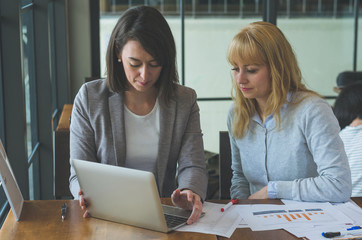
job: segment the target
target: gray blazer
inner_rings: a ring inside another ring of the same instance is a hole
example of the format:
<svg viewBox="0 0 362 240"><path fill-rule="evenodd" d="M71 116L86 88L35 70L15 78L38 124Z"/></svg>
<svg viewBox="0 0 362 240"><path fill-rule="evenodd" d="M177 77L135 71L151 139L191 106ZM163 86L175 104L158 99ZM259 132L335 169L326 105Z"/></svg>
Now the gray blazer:
<svg viewBox="0 0 362 240"><path fill-rule="evenodd" d="M160 135L157 160L154 174L161 197L170 197L175 188L184 189L189 189L196 193L204 200L206 195L207 183L207 176L200 123L199 108L196 101L196 94L194 90L179 85L175 95L167 105L159 98L160 110ZM121 166L125 166L126 150L124 114L124 98L123 94L111 92L107 86L105 80L101 79L86 83L81 87L74 101L70 127L70 159L79 159ZM70 189L74 197L78 199L79 184L74 169L71 163L70 184Z"/></svg>

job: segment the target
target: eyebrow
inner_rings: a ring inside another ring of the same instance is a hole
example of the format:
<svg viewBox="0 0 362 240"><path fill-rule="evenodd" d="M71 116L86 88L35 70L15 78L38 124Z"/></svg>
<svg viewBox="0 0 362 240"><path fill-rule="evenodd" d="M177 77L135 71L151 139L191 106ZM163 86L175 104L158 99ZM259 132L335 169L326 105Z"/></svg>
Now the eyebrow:
<svg viewBox="0 0 362 240"><path fill-rule="evenodd" d="M138 59L133 57L128 57L128 59L139 62L140 62L142 61ZM151 60L147 62L157 62L157 60L155 59L151 59Z"/></svg>
<svg viewBox="0 0 362 240"><path fill-rule="evenodd" d="M140 60L136 58L132 57L128 57L129 59L135 61L139 61L140 63Z"/></svg>
<svg viewBox="0 0 362 240"><path fill-rule="evenodd" d="M243 65L244 67L255 66L261 66L264 64L259 64L253 63L255 64L249 64Z"/></svg>

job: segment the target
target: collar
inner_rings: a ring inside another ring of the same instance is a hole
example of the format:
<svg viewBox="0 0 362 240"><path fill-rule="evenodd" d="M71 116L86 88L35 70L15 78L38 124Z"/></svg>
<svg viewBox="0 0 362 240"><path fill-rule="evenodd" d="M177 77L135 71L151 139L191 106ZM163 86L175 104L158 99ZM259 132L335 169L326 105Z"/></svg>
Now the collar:
<svg viewBox="0 0 362 240"><path fill-rule="evenodd" d="M270 127L275 125L274 121L274 113L273 113L266 117L264 123L262 121L258 113L256 111L255 113L251 119L257 123L265 128L270 128ZM288 92L287 96L286 101L283 105L281 109L280 115L281 117L282 118L286 111L288 106L292 99L292 93L290 92Z"/></svg>

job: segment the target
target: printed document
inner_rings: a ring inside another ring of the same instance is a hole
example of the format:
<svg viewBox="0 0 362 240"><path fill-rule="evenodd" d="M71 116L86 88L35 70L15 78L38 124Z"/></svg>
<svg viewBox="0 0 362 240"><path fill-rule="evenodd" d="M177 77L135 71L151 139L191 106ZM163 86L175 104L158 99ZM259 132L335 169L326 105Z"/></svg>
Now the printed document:
<svg viewBox="0 0 362 240"><path fill-rule="evenodd" d="M202 233L213 234L225 237L230 238L233 233L242 219L242 213L238 209L238 205L234 205L229 208L223 212L221 212L221 208L225 206L225 204L217 204L208 202L204 202L203 207L203 211L206 214L196 222L190 225L186 225L176 230L177 231L198 232Z"/></svg>

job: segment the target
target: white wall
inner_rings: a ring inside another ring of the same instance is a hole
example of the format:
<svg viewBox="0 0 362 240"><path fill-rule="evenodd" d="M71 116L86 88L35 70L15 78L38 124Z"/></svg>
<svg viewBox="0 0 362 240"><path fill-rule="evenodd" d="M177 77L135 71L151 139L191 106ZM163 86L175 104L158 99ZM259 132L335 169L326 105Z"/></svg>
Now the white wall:
<svg viewBox="0 0 362 240"><path fill-rule="evenodd" d="M68 12L69 54L69 71L71 87L71 99L72 102L80 87L84 82L85 77L91 77L91 51L92 51L90 43L90 17L89 0L69 0L68 3Z"/></svg>

